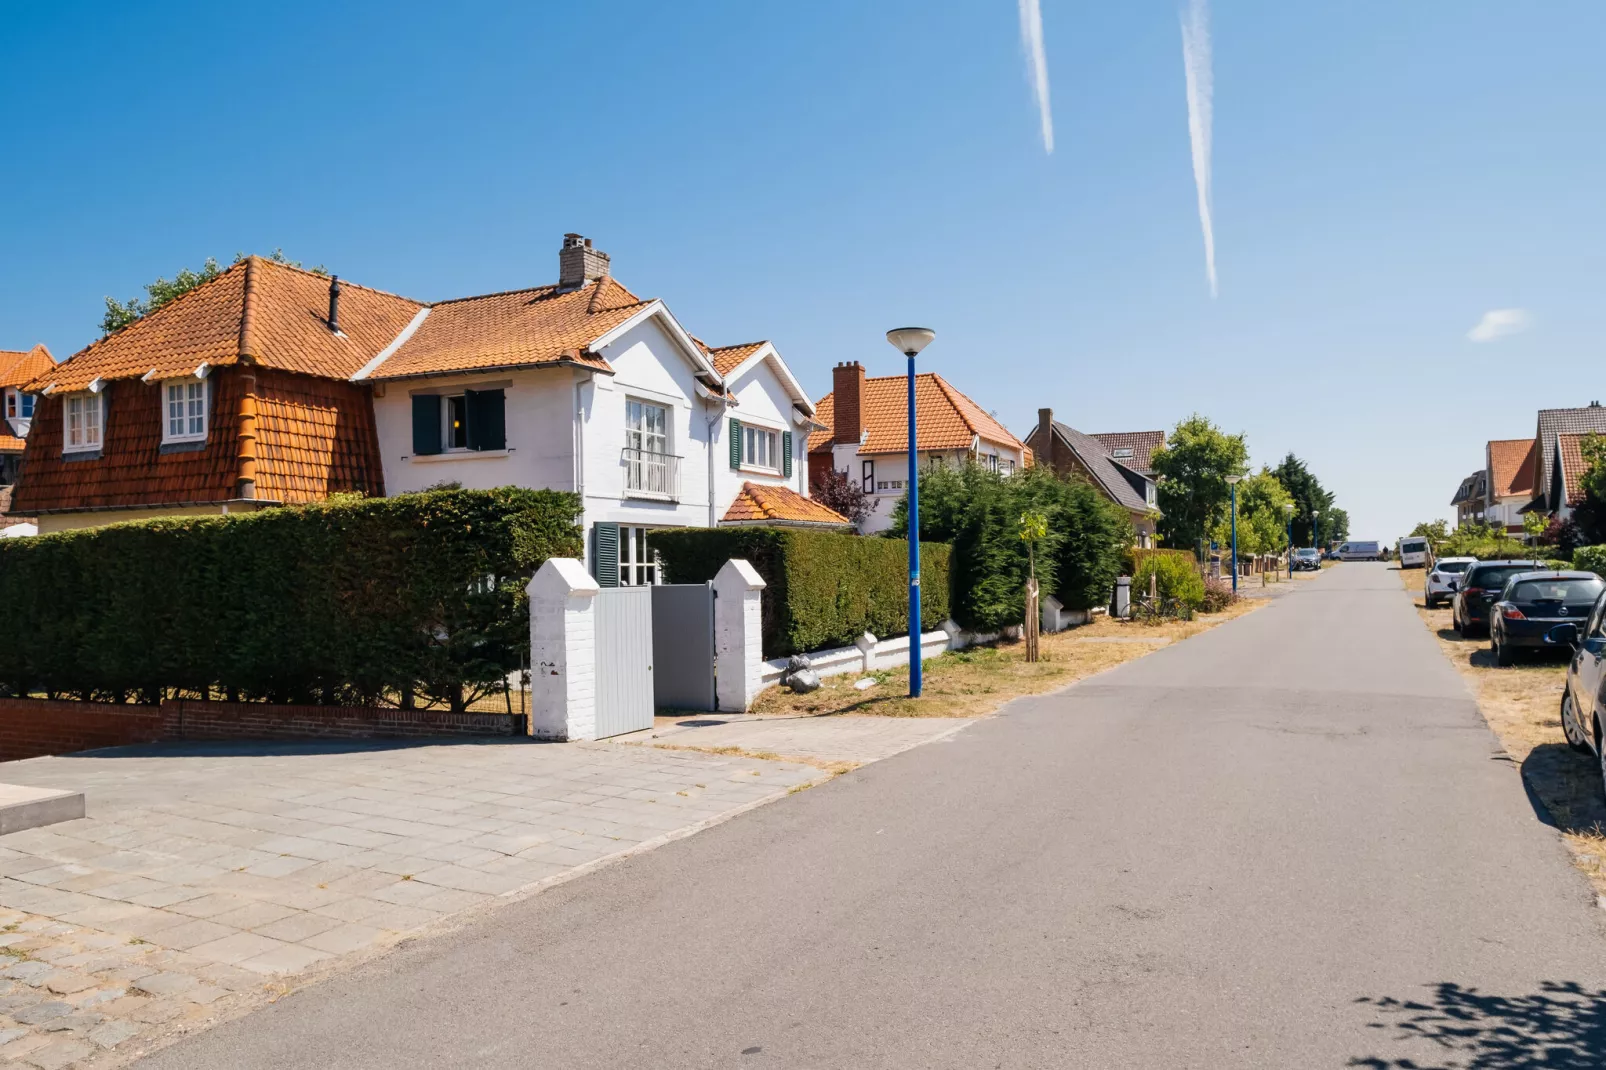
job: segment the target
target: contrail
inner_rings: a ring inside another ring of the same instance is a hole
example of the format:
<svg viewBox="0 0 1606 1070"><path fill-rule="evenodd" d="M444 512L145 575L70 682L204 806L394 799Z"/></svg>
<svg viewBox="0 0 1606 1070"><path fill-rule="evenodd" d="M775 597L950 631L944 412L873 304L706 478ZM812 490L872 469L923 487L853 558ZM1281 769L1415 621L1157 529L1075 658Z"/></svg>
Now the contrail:
<svg viewBox="0 0 1606 1070"><path fill-rule="evenodd" d="M1205 251L1207 274L1212 298L1218 294L1212 212L1211 160L1212 144L1213 88L1211 50L1206 0L1190 0L1188 9L1182 19L1183 52L1193 172L1196 180L1198 203Z"/></svg>
<svg viewBox="0 0 1606 1070"><path fill-rule="evenodd" d="M1053 153L1054 141L1050 102L1050 92L1039 0L1018 0L1022 43L1028 66L1028 76L1032 85L1033 95L1040 114L1042 137L1046 153Z"/></svg>

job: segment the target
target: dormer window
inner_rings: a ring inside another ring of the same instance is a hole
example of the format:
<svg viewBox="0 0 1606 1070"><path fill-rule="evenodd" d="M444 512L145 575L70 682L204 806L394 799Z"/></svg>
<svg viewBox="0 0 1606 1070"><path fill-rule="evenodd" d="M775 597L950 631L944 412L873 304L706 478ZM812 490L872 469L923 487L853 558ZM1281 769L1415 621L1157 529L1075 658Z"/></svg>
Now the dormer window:
<svg viewBox="0 0 1606 1070"><path fill-rule="evenodd" d="M1128 447L1118 447L1113 450L1112 456L1119 461L1124 461L1131 460L1134 452L1132 448Z"/></svg>
<svg viewBox="0 0 1606 1070"><path fill-rule="evenodd" d="M163 440L164 444L202 441L207 437L208 425L206 380L189 378L188 379L167 381L162 384L163 408Z"/></svg>
<svg viewBox="0 0 1606 1070"><path fill-rule="evenodd" d="M16 391L10 390L5 391L5 418L10 419L18 417L18 395Z"/></svg>
<svg viewBox="0 0 1606 1070"><path fill-rule="evenodd" d="M35 395L28 393L20 394L21 412L22 419L31 419L33 415L35 404Z"/></svg>
<svg viewBox="0 0 1606 1070"><path fill-rule="evenodd" d="M102 442L103 394L83 392L69 395L64 398L64 429L63 452L79 452L99 450Z"/></svg>

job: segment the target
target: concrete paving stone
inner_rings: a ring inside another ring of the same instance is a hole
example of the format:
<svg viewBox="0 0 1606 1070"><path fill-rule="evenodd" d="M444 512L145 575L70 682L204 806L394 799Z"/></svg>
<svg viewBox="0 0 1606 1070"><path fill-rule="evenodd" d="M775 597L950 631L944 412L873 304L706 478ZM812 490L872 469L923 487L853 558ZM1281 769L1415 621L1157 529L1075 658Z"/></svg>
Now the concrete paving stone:
<svg viewBox="0 0 1606 1070"><path fill-rule="evenodd" d="M153 908L163 908L207 895L202 889L179 885L169 885L152 881L155 886L152 890L134 895L127 900L133 904Z"/></svg>
<svg viewBox="0 0 1606 1070"><path fill-rule="evenodd" d="M117 929L125 919L143 917L149 908L129 903L101 900L100 904L60 916L62 920L73 924L100 929Z"/></svg>
<svg viewBox="0 0 1606 1070"><path fill-rule="evenodd" d="M0 971L0 976L35 984L51 974L57 972L57 967L45 962L31 961L21 961L8 966Z"/></svg>
<svg viewBox="0 0 1606 1070"><path fill-rule="evenodd" d="M170 997L181 993L200 983L192 975L170 972L159 972L138 979L132 986L134 992L156 997Z"/></svg>
<svg viewBox="0 0 1606 1070"><path fill-rule="evenodd" d="M379 909L368 915L360 924L381 928L397 932L408 932L434 922L445 915L441 912L417 906L382 905Z"/></svg>
<svg viewBox="0 0 1606 1070"><path fill-rule="evenodd" d="M97 1008L111 1018L130 1017L133 1013L151 1002L150 997L135 995L125 995L120 998L101 1005Z"/></svg>
<svg viewBox="0 0 1606 1070"><path fill-rule="evenodd" d="M0 1048L23 1036L28 1034L27 1028L14 1027L8 1028L0 1029Z"/></svg>
<svg viewBox="0 0 1606 1070"><path fill-rule="evenodd" d="M255 930L266 924L290 917L300 912L268 902L257 901L232 911L211 918L215 923L241 930Z"/></svg>
<svg viewBox="0 0 1606 1070"><path fill-rule="evenodd" d="M481 835L465 842L465 846L474 847L497 852L506 855L514 855L529 848L551 842L555 833L549 831L531 830L523 833L493 833Z"/></svg>
<svg viewBox="0 0 1606 1070"><path fill-rule="evenodd" d="M440 912L444 914L453 913L473 907L496 898L488 894L452 889L438 888L432 895L417 901L417 906L427 910Z"/></svg>
<svg viewBox="0 0 1606 1070"><path fill-rule="evenodd" d="M302 946L330 954L343 954L371 946L386 936L386 930L375 926L361 923L348 923L308 938L300 942Z"/></svg>
<svg viewBox="0 0 1606 1070"><path fill-rule="evenodd" d="M371 849L380 848L388 848L403 841L403 837L392 834L377 832L361 828L337 825L307 834L306 838L348 846ZM361 815L353 815L356 819L361 820Z"/></svg>
<svg viewBox="0 0 1606 1070"><path fill-rule="evenodd" d="M63 1070L94 1052L94 1047L89 1043L73 1038L56 1041L22 1056L22 1060L42 1070Z"/></svg>
<svg viewBox="0 0 1606 1070"><path fill-rule="evenodd" d="M466 824L460 825L439 825L426 822L416 822L414 832L407 842L407 849L417 854L419 844L455 845L474 838L483 833L481 829Z"/></svg>
<svg viewBox="0 0 1606 1070"><path fill-rule="evenodd" d="M20 1060L27 1054L49 1045L54 1042L54 1038L41 1034L31 1032L26 1035L8 1043L0 1048L0 1058L12 1061Z"/></svg>
<svg viewBox="0 0 1606 1070"><path fill-rule="evenodd" d="M112 882L101 886L94 893L97 897L125 901L134 901L134 897L165 889L171 887L144 877L117 874Z"/></svg>
<svg viewBox="0 0 1606 1070"><path fill-rule="evenodd" d="M232 894L244 899L255 901L269 899L287 886L286 880L242 871L230 871L207 883L211 892ZM309 862L310 867L324 863ZM288 886L295 886L293 880Z"/></svg>
<svg viewBox="0 0 1606 1070"><path fill-rule="evenodd" d="M133 963L110 970L104 971L100 974L103 980L108 982L132 984L144 978L150 977L162 971L143 962Z"/></svg>
<svg viewBox="0 0 1606 1070"><path fill-rule="evenodd" d="M77 953L76 948L71 944L49 943L29 953L29 957L36 960L54 963Z"/></svg>
<svg viewBox="0 0 1606 1070"><path fill-rule="evenodd" d="M273 939L289 942L300 942L310 937L337 927L343 923L339 919L303 911L298 911L280 920L256 927L252 931Z"/></svg>
<svg viewBox="0 0 1606 1070"><path fill-rule="evenodd" d="M94 977L70 970L61 970L42 979L42 984L48 990L59 995L66 995L96 987L99 982Z"/></svg>
<svg viewBox="0 0 1606 1070"><path fill-rule="evenodd" d="M76 994L67 1001L82 1009L97 1008L124 998L127 994L127 989L123 987L109 987L96 989Z"/></svg>
<svg viewBox="0 0 1606 1070"><path fill-rule="evenodd" d="M293 855L271 855L264 860L247 866L245 871L250 874L269 878L284 877L317 864L314 860L308 859Z"/></svg>
<svg viewBox="0 0 1606 1070"><path fill-rule="evenodd" d="M315 910L350 898L342 893L324 888L298 886L293 884L274 892L262 895L263 900L298 910Z"/></svg>
<svg viewBox="0 0 1606 1070"><path fill-rule="evenodd" d="M126 961L123 957L103 951L95 950L91 951L79 951L55 961L57 965L80 970L87 973L96 973L102 970L116 968Z"/></svg>
<svg viewBox="0 0 1606 1070"><path fill-rule="evenodd" d="M203 984L182 993L179 998L186 1002L199 1005L208 1005L229 994L229 990L223 987Z"/></svg>
<svg viewBox="0 0 1606 1070"><path fill-rule="evenodd" d="M79 1012L51 1019L40 1027L46 1031L53 1032L67 1032L84 1033L106 1020L105 1015L94 1012Z"/></svg>
<svg viewBox="0 0 1606 1070"><path fill-rule="evenodd" d="M168 909L172 912L194 918L204 919L237 910L250 904L251 900L229 893L214 892L191 900L176 904Z"/></svg>
<svg viewBox="0 0 1606 1070"><path fill-rule="evenodd" d="M23 1010L12 1012L11 1017L18 1022L25 1025L39 1025L51 1020L71 1014L77 1009L68 1003L57 999L36 1004Z"/></svg>
<svg viewBox="0 0 1606 1070"><path fill-rule="evenodd" d="M170 1021L183 1013L187 1005L168 999L154 1000L130 1013L130 1017L139 1022L150 1024L160 1024Z"/></svg>
<svg viewBox="0 0 1606 1070"><path fill-rule="evenodd" d="M489 860L497 856L499 852L465 846L461 844L437 843L420 843L410 845L412 853L421 857L434 860L438 863L456 864L470 866Z"/></svg>
<svg viewBox="0 0 1606 1070"><path fill-rule="evenodd" d="M110 1049L136 1035L138 1031L136 1027L126 1022L120 1022L112 1021L100 1026L88 1033L89 1040L102 1048Z"/></svg>
<svg viewBox="0 0 1606 1070"><path fill-rule="evenodd" d="M354 895L369 895L397 883L395 875L387 871L375 870L365 870L351 873L328 883L328 889Z"/></svg>
<svg viewBox="0 0 1606 1070"><path fill-rule="evenodd" d="M9 1014L34 1006L44 1001L45 996L37 990L30 988L0 997L0 1013Z"/></svg>
<svg viewBox="0 0 1606 1070"><path fill-rule="evenodd" d="M519 879L521 887L564 872L566 867L553 863L535 859L515 857L505 857L477 868L479 871L494 876L503 876Z"/></svg>
<svg viewBox="0 0 1606 1070"><path fill-rule="evenodd" d="M187 862L148 871L145 875L155 880L173 884L201 885L213 880L226 872L223 868L204 864Z"/></svg>
<svg viewBox="0 0 1606 1070"><path fill-rule="evenodd" d="M227 964L237 964L247 959L261 955L280 947L283 942L248 932L235 932L230 935L189 949L196 956Z"/></svg>
<svg viewBox="0 0 1606 1070"><path fill-rule="evenodd" d="M236 930L204 920L194 920L187 923L162 929L147 938L152 942L164 947L184 950L232 935Z"/></svg>
<svg viewBox="0 0 1606 1070"><path fill-rule="evenodd" d="M422 881L416 878L408 880L395 880L383 887L371 890L366 894L368 898L395 905L405 905L417 903L423 899L435 894L444 886Z"/></svg>
<svg viewBox="0 0 1606 1070"><path fill-rule="evenodd" d="M333 918L345 922L361 921L391 904L365 897L348 896L312 909L312 913Z"/></svg>
<svg viewBox="0 0 1606 1070"><path fill-rule="evenodd" d="M291 879L292 883L301 886L326 886L359 870L342 862L322 861L293 875Z"/></svg>
<svg viewBox="0 0 1606 1070"><path fill-rule="evenodd" d="M183 915L148 907L143 915L122 918L117 924L119 931L128 933L136 937L151 940L156 934L179 925L188 923L195 920Z"/></svg>
<svg viewBox="0 0 1606 1070"><path fill-rule="evenodd" d="M300 944L286 944L268 953L241 963L241 967L265 975L284 975L298 973L316 963L334 957L329 953Z"/></svg>

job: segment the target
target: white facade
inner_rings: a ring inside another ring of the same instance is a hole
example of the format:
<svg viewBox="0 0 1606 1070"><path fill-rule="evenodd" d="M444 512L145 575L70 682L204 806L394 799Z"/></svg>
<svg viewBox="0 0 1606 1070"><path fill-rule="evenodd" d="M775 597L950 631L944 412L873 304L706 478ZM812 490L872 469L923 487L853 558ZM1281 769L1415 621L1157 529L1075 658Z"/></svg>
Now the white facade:
<svg viewBox="0 0 1606 1070"><path fill-rule="evenodd" d="M645 531L655 528L715 526L746 481L780 483L807 494L806 438L812 423L795 406L810 405L771 346L766 346L726 378L734 404L698 380L710 377L711 367L666 313L645 318L594 342L591 351L607 361L613 374L567 365L392 380L375 383L374 410L387 494L407 493L451 482L477 490L509 485L580 492L590 568L595 524L619 524L621 583L657 582L655 563L642 552ZM416 395L460 396L465 391L504 391L505 448L496 450L446 449L430 455L414 455L413 407ZM774 432L776 445L789 430L793 459L788 476L783 456L771 455L772 465L730 467L730 421Z"/></svg>

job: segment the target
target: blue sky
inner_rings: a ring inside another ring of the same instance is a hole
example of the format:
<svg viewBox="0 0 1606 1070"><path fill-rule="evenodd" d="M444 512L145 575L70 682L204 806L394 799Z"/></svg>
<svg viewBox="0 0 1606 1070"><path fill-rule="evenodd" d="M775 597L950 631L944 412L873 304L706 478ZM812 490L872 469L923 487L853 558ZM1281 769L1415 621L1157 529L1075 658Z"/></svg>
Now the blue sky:
<svg viewBox="0 0 1606 1070"><path fill-rule="evenodd" d="M1257 464L1298 452L1351 512L1355 536L1392 539L1417 519L1444 515L1458 479L1480 464L1486 438L1532 435L1536 409L1606 397L1597 359L1606 327L1606 62L1606 6L1595 1L1302 4L1220 0L1210 7L1214 84L1213 207L1220 296L1210 297L1196 206L1178 4L1040 1L1055 146L1045 153L1015 4L913 0L576 5L460 3L97 4L61 2L8 9L0 66L7 166L0 170L0 349L44 341L61 357L94 340L104 295L131 296L157 274L273 247L362 283L429 300L552 282L562 232L592 235L627 286L666 299L684 324L715 344L772 337L811 392L826 392L833 362L858 358L876 375L900 370L883 330L916 321L939 331L924 361L1024 435L1041 404L1083 431L1167 428L1195 410L1248 437ZM1525 309L1526 328L1480 344L1467 333L1492 309Z"/></svg>

